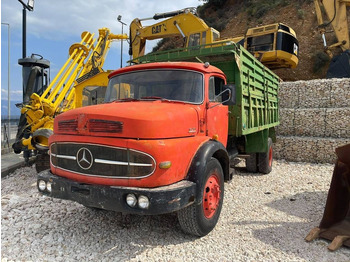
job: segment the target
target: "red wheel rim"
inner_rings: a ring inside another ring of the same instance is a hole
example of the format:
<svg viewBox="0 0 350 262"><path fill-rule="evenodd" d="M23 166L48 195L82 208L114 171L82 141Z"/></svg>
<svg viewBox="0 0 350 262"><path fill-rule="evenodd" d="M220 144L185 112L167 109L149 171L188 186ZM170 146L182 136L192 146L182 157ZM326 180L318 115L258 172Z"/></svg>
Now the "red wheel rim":
<svg viewBox="0 0 350 262"><path fill-rule="evenodd" d="M220 191L221 193L218 176L216 174L212 174L208 179L205 185L203 195L203 209L205 217L209 219L209 218L213 217L219 205L220 199Z"/></svg>
<svg viewBox="0 0 350 262"><path fill-rule="evenodd" d="M270 168L272 165L273 155L273 151L272 147L270 147L269 152L269 164Z"/></svg>

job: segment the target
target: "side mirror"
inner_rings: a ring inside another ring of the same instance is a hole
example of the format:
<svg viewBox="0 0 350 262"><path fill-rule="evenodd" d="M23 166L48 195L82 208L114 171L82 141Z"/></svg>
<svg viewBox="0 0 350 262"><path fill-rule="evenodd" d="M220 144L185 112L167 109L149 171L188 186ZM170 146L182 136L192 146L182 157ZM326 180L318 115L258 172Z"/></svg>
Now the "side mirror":
<svg viewBox="0 0 350 262"><path fill-rule="evenodd" d="M235 105L236 103L236 86L234 84L230 84L228 85L224 85L223 87L224 91L222 93L222 104L230 106L231 105Z"/></svg>

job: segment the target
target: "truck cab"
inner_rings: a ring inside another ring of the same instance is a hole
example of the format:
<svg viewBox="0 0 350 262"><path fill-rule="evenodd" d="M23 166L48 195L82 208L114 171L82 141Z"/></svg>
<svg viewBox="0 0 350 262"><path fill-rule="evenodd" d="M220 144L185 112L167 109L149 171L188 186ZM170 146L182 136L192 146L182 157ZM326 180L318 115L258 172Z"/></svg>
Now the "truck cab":
<svg viewBox="0 0 350 262"><path fill-rule="evenodd" d="M229 154L227 150L229 113L228 105L235 104L234 86L226 84L226 76L221 70L206 63L180 62L165 62L136 65L117 70L110 74L104 103L68 111L56 117L54 124L54 133L50 138L50 170L38 173L38 190L48 196L76 201L86 206L128 213L143 214L160 214L178 211L179 222L185 232L200 236L206 235L213 229L218 220L222 205L224 189L224 180L229 180ZM236 156L238 150L232 150Z"/></svg>

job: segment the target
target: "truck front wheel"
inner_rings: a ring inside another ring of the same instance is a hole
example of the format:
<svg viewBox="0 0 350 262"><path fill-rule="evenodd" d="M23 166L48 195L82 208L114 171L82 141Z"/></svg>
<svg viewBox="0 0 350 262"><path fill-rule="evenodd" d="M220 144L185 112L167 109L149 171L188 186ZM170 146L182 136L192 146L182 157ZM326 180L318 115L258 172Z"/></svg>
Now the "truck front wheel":
<svg viewBox="0 0 350 262"><path fill-rule="evenodd" d="M198 179L198 185L197 190L200 190L200 199L196 199L195 203L185 208L178 211L178 218L180 225L184 232L198 236L206 236L215 226L219 218L223 202L224 192L224 179L222 167L217 159L212 158L207 162L203 176Z"/></svg>

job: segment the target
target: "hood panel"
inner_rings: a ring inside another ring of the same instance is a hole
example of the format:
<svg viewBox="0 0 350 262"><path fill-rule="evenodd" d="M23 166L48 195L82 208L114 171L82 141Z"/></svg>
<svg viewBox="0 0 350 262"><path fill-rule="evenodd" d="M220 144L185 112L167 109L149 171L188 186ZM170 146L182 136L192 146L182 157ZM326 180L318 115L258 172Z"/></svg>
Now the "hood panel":
<svg viewBox="0 0 350 262"><path fill-rule="evenodd" d="M84 135L116 137L140 139L164 139L169 138L193 136L197 134L199 126L198 119L198 114L194 105L168 102L158 100L156 101L116 102L85 107L69 111L56 117L54 132L57 134L75 134Z"/></svg>

